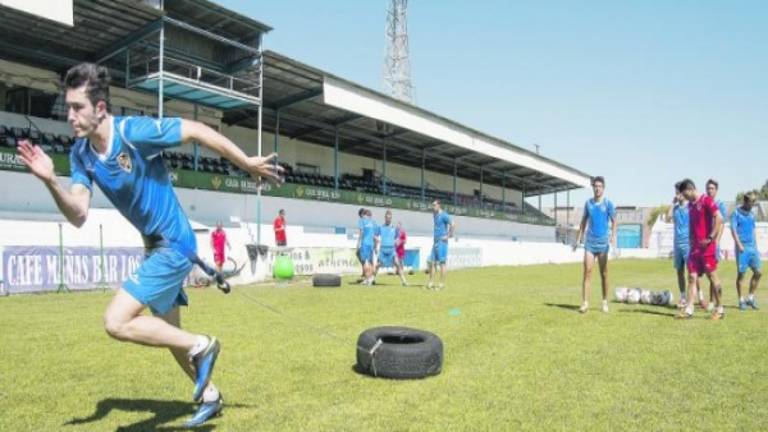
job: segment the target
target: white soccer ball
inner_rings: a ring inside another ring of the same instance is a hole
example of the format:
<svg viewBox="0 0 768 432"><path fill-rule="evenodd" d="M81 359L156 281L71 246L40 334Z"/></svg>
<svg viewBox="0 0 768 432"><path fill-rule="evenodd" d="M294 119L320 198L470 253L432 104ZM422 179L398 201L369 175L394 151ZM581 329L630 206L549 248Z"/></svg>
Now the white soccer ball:
<svg viewBox="0 0 768 432"><path fill-rule="evenodd" d="M666 290L661 293L661 300L660 305L664 306L668 306L673 304L674 302L674 297L672 292L668 290Z"/></svg>
<svg viewBox="0 0 768 432"><path fill-rule="evenodd" d="M641 295L641 291L638 289L630 289L628 293L627 299L627 303L632 304L637 304L640 300Z"/></svg>
<svg viewBox="0 0 768 432"><path fill-rule="evenodd" d="M623 303L627 301L627 297L630 289L626 287L618 287L616 288L615 289L615 297L616 301Z"/></svg>
<svg viewBox="0 0 768 432"><path fill-rule="evenodd" d="M652 295L651 291L647 290L641 290L640 298L640 302L644 304L651 304L652 302Z"/></svg>

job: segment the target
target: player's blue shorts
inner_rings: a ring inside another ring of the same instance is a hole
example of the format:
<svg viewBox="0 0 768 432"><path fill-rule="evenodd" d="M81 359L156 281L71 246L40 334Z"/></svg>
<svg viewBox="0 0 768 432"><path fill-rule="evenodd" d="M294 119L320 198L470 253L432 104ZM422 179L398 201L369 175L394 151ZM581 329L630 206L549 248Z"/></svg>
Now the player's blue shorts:
<svg viewBox="0 0 768 432"><path fill-rule="evenodd" d="M172 310L176 306L188 304L187 296L183 290L183 284L193 265L191 261L180 252L171 248L163 247L155 250L149 254L136 272L129 277L123 284L123 288L133 297L142 304L149 307L152 313L158 315L164 315Z"/></svg>
<svg viewBox="0 0 768 432"><path fill-rule="evenodd" d="M676 245L674 248L674 255L673 262L674 268L678 270L682 270L686 269L687 264L690 251L690 247L687 245L684 246L680 245Z"/></svg>
<svg viewBox="0 0 768 432"><path fill-rule="evenodd" d="M434 263L445 264L447 260L448 250L448 242L441 240L435 240L432 249L428 258L428 261Z"/></svg>
<svg viewBox="0 0 768 432"><path fill-rule="evenodd" d="M378 260L380 267L393 267L394 265L395 251L394 247L381 247L379 253Z"/></svg>
<svg viewBox="0 0 768 432"><path fill-rule="evenodd" d="M753 272L761 272L761 265L760 254L756 248L751 247L747 247L743 252L736 251L736 256L738 267L738 273L745 273L748 269L752 269Z"/></svg>
<svg viewBox="0 0 768 432"><path fill-rule="evenodd" d="M606 254L609 252L610 246L607 240L604 242L600 242L588 240L585 244L585 250L595 255L600 254Z"/></svg>
<svg viewBox="0 0 768 432"><path fill-rule="evenodd" d="M359 257L362 263L373 263L373 245L368 245L364 244L360 246L359 253Z"/></svg>

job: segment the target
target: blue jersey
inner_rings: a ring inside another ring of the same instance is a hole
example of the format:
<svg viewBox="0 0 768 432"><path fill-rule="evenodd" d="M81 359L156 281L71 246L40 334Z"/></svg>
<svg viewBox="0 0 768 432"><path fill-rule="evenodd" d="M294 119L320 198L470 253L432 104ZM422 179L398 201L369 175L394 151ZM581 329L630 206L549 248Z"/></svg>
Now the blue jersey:
<svg viewBox="0 0 768 432"><path fill-rule="evenodd" d="M189 257L197 253L195 236L188 219L177 199L166 167L160 155L162 150L181 145L181 118L156 119L148 117L113 117L112 134L106 154L100 155L95 152L88 139L82 138L76 141L70 154L72 184L81 184L91 190L94 181L118 211L144 236L161 236L170 247Z"/></svg>
<svg viewBox="0 0 768 432"><path fill-rule="evenodd" d="M442 210L438 213L434 214L434 239L438 240L448 235L449 227L452 223L451 217L446 211Z"/></svg>
<svg viewBox="0 0 768 432"><path fill-rule="evenodd" d="M689 247L689 242L690 231L689 224L689 212L687 204L680 205L675 203L673 212L674 234L674 245L677 247Z"/></svg>
<svg viewBox="0 0 768 432"><path fill-rule="evenodd" d="M756 248L756 243L754 235L755 225L755 217L753 213L744 211L742 208L737 208L733 213L731 217L731 227L736 233L743 246L746 248Z"/></svg>
<svg viewBox="0 0 768 432"><path fill-rule="evenodd" d="M722 220L723 218L723 223L728 220L727 212L727 208L724 202L717 199L716 203L721 214Z"/></svg>
<svg viewBox="0 0 768 432"><path fill-rule="evenodd" d="M395 241L397 237L398 231L395 226L390 224L388 225L385 224L377 227L377 234L380 238L380 246L383 248L395 248Z"/></svg>
<svg viewBox="0 0 768 432"><path fill-rule="evenodd" d="M594 244L602 244L608 242L610 233L609 228L609 221L615 217L615 208L611 201L605 198L598 203L592 199L588 200L585 205L584 213L588 218L588 224L587 243Z"/></svg>
<svg viewBox="0 0 768 432"><path fill-rule="evenodd" d="M358 227L361 231L361 245L366 246L374 246L374 237L377 230L376 224L373 220L368 217L365 217L360 219L358 223Z"/></svg>

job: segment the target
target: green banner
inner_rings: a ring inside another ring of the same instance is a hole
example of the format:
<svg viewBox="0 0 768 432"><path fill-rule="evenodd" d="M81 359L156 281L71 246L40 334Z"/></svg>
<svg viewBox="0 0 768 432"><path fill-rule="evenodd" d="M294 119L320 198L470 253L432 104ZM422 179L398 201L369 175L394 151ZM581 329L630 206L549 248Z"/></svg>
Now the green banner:
<svg viewBox="0 0 768 432"><path fill-rule="evenodd" d="M262 195L268 196L325 201L363 206L386 207L427 212L431 211L431 204L425 201L363 193L352 191L296 184L285 184L277 189L266 183L262 189ZM258 182L250 178L184 170L170 170L171 179L175 186L183 188L213 190L222 192L255 194L258 190ZM541 216L507 213L477 208L449 205L445 205L445 210L454 215L503 220L540 225L553 225L553 220ZM13 149L0 149L0 170L28 171ZM69 163L67 155L55 154L52 157L57 175L69 176Z"/></svg>

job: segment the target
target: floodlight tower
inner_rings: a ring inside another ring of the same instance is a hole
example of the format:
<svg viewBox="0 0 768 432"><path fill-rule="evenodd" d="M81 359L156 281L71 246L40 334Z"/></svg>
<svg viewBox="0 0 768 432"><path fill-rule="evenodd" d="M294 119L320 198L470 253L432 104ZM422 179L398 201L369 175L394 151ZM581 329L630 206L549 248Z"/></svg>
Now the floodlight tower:
<svg viewBox="0 0 768 432"><path fill-rule="evenodd" d="M413 88L411 80L411 70L409 56L409 50L407 26L407 6L408 0L389 0L389 5L387 11L387 22L385 31L387 43L387 50L385 58L384 75L384 82L385 92L395 98L413 104Z"/></svg>

